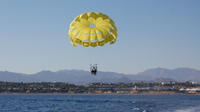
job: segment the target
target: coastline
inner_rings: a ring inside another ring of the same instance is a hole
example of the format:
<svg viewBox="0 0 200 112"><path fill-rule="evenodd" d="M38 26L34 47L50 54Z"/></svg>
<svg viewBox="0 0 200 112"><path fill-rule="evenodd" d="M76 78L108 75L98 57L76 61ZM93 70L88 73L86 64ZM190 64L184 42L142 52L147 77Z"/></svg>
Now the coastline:
<svg viewBox="0 0 200 112"><path fill-rule="evenodd" d="M50 82L33 83L5 82L0 82L0 94L129 94L138 95L136 94L147 95L160 95L181 94L200 94L200 84L195 84L187 82L182 82L184 83L179 82L164 83L146 83L142 82L134 83L93 83L86 85L78 85L65 83L57 82L56 83Z"/></svg>
<svg viewBox="0 0 200 112"><path fill-rule="evenodd" d="M20 94L18 95L22 94L29 95L29 94L36 95L38 94L39 96L39 94L44 95L49 95L47 94L53 95L55 94L60 95L58 94L63 95L200 95L200 93L182 93L172 92L168 92L164 91L166 92L160 91L159 92L153 91L148 91L150 92L146 92L130 93L113 93L115 92L111 93L106 93L108 92L104 93L93 92L91 93L67 93L69 92L63 93L56 92L42 93L36 92L32 93L20 92L4 92L0 93L0 95L13 95L11 94L15 95L16 93L16 95Z"/></svg>

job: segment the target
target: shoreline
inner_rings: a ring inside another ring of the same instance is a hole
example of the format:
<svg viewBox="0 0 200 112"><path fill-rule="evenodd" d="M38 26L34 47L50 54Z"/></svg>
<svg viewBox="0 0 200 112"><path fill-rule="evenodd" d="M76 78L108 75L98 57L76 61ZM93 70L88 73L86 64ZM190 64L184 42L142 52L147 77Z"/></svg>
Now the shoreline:
<svg viewBox="0 0 200 112"><path fill-rule="evenodd" d="M45 95L49 95L47 94L54 95L200 95L200 93L191 93L193 94L189 93L170 93L166 92L168 93L158 92L152 92L154 93L150 92L134 93L27 93L23 92L21 93L7 92L3 92L5 93L0 93L0 95L16 95L14 94L19 95L17 94L21 95L19 94L30 95L28 94L33 95L40 95L38 94Z"/></svg>
<svg viewBox="0 0 200 112"><path fill-rule="evenodd" d="M140 95L160 95L181 94L200 94L200 84L195 84L186 82L182 83L165 83L167 84L159 83L142 83L144 82L136 83L94 83L86 85L77 85L65 83L54 83L50 82L32 83L24 83L4 82L0 82L0 94L92 94L119 94Z"/></svg>

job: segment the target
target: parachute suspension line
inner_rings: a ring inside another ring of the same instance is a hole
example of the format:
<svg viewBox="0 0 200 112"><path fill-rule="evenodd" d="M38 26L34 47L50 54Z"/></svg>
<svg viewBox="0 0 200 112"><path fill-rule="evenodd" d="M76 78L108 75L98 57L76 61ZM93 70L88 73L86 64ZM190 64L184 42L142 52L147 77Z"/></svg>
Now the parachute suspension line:
<svg viewBox="0 0 200 112"><path fill-rule="evenodd" d="M89 56L91 56L89 60L90 60L90 69L91 75L96 75L97 73L97 64L96 63L97 59L96 61L95 50L97 49L92 48L91 53L91 55Z"/></svg>

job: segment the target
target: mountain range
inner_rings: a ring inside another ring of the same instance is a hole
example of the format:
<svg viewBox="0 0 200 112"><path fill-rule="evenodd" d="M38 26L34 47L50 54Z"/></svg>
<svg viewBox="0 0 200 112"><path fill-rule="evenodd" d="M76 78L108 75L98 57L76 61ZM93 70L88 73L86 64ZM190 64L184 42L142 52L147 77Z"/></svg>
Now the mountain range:
<svg viewBox="0 0 200 112"><path fill-rule="evenodd" d="M125 83L142 81L153 82L165 82L176 81L180 82L191 81L200 82L200 70L193 69L189 68L181 68L171 69L159 68L155 68L153 69L149 69L144 71L136 74L127 74L111 72L105 72L99 71L96 76L91 75L88 71L80 70L62 70L54 72L50 71L43 71L33 74L16 73L7 71L0 71L0 81L15 82L63 82L77 84L82 84L98 82L114 83L121 82L125 82Z"/></svg>

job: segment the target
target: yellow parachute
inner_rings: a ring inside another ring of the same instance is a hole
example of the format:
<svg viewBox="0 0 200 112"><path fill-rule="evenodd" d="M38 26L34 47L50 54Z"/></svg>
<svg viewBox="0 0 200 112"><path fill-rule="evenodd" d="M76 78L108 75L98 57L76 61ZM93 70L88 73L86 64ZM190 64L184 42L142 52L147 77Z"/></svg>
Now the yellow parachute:
<svg viewBox="0 0 200 112"><path fill-rule="evenodd" d="M73 46L81 45L85 47L87 47L92 46L90 47L102 46L107 43L108 43L112 44L116 42L117 36L117 29L113 20L111 19L106 15L99 12L86 12L88 13L84 13L74 19L70 25L69 32L68 32L70 40Z"/></svg>

